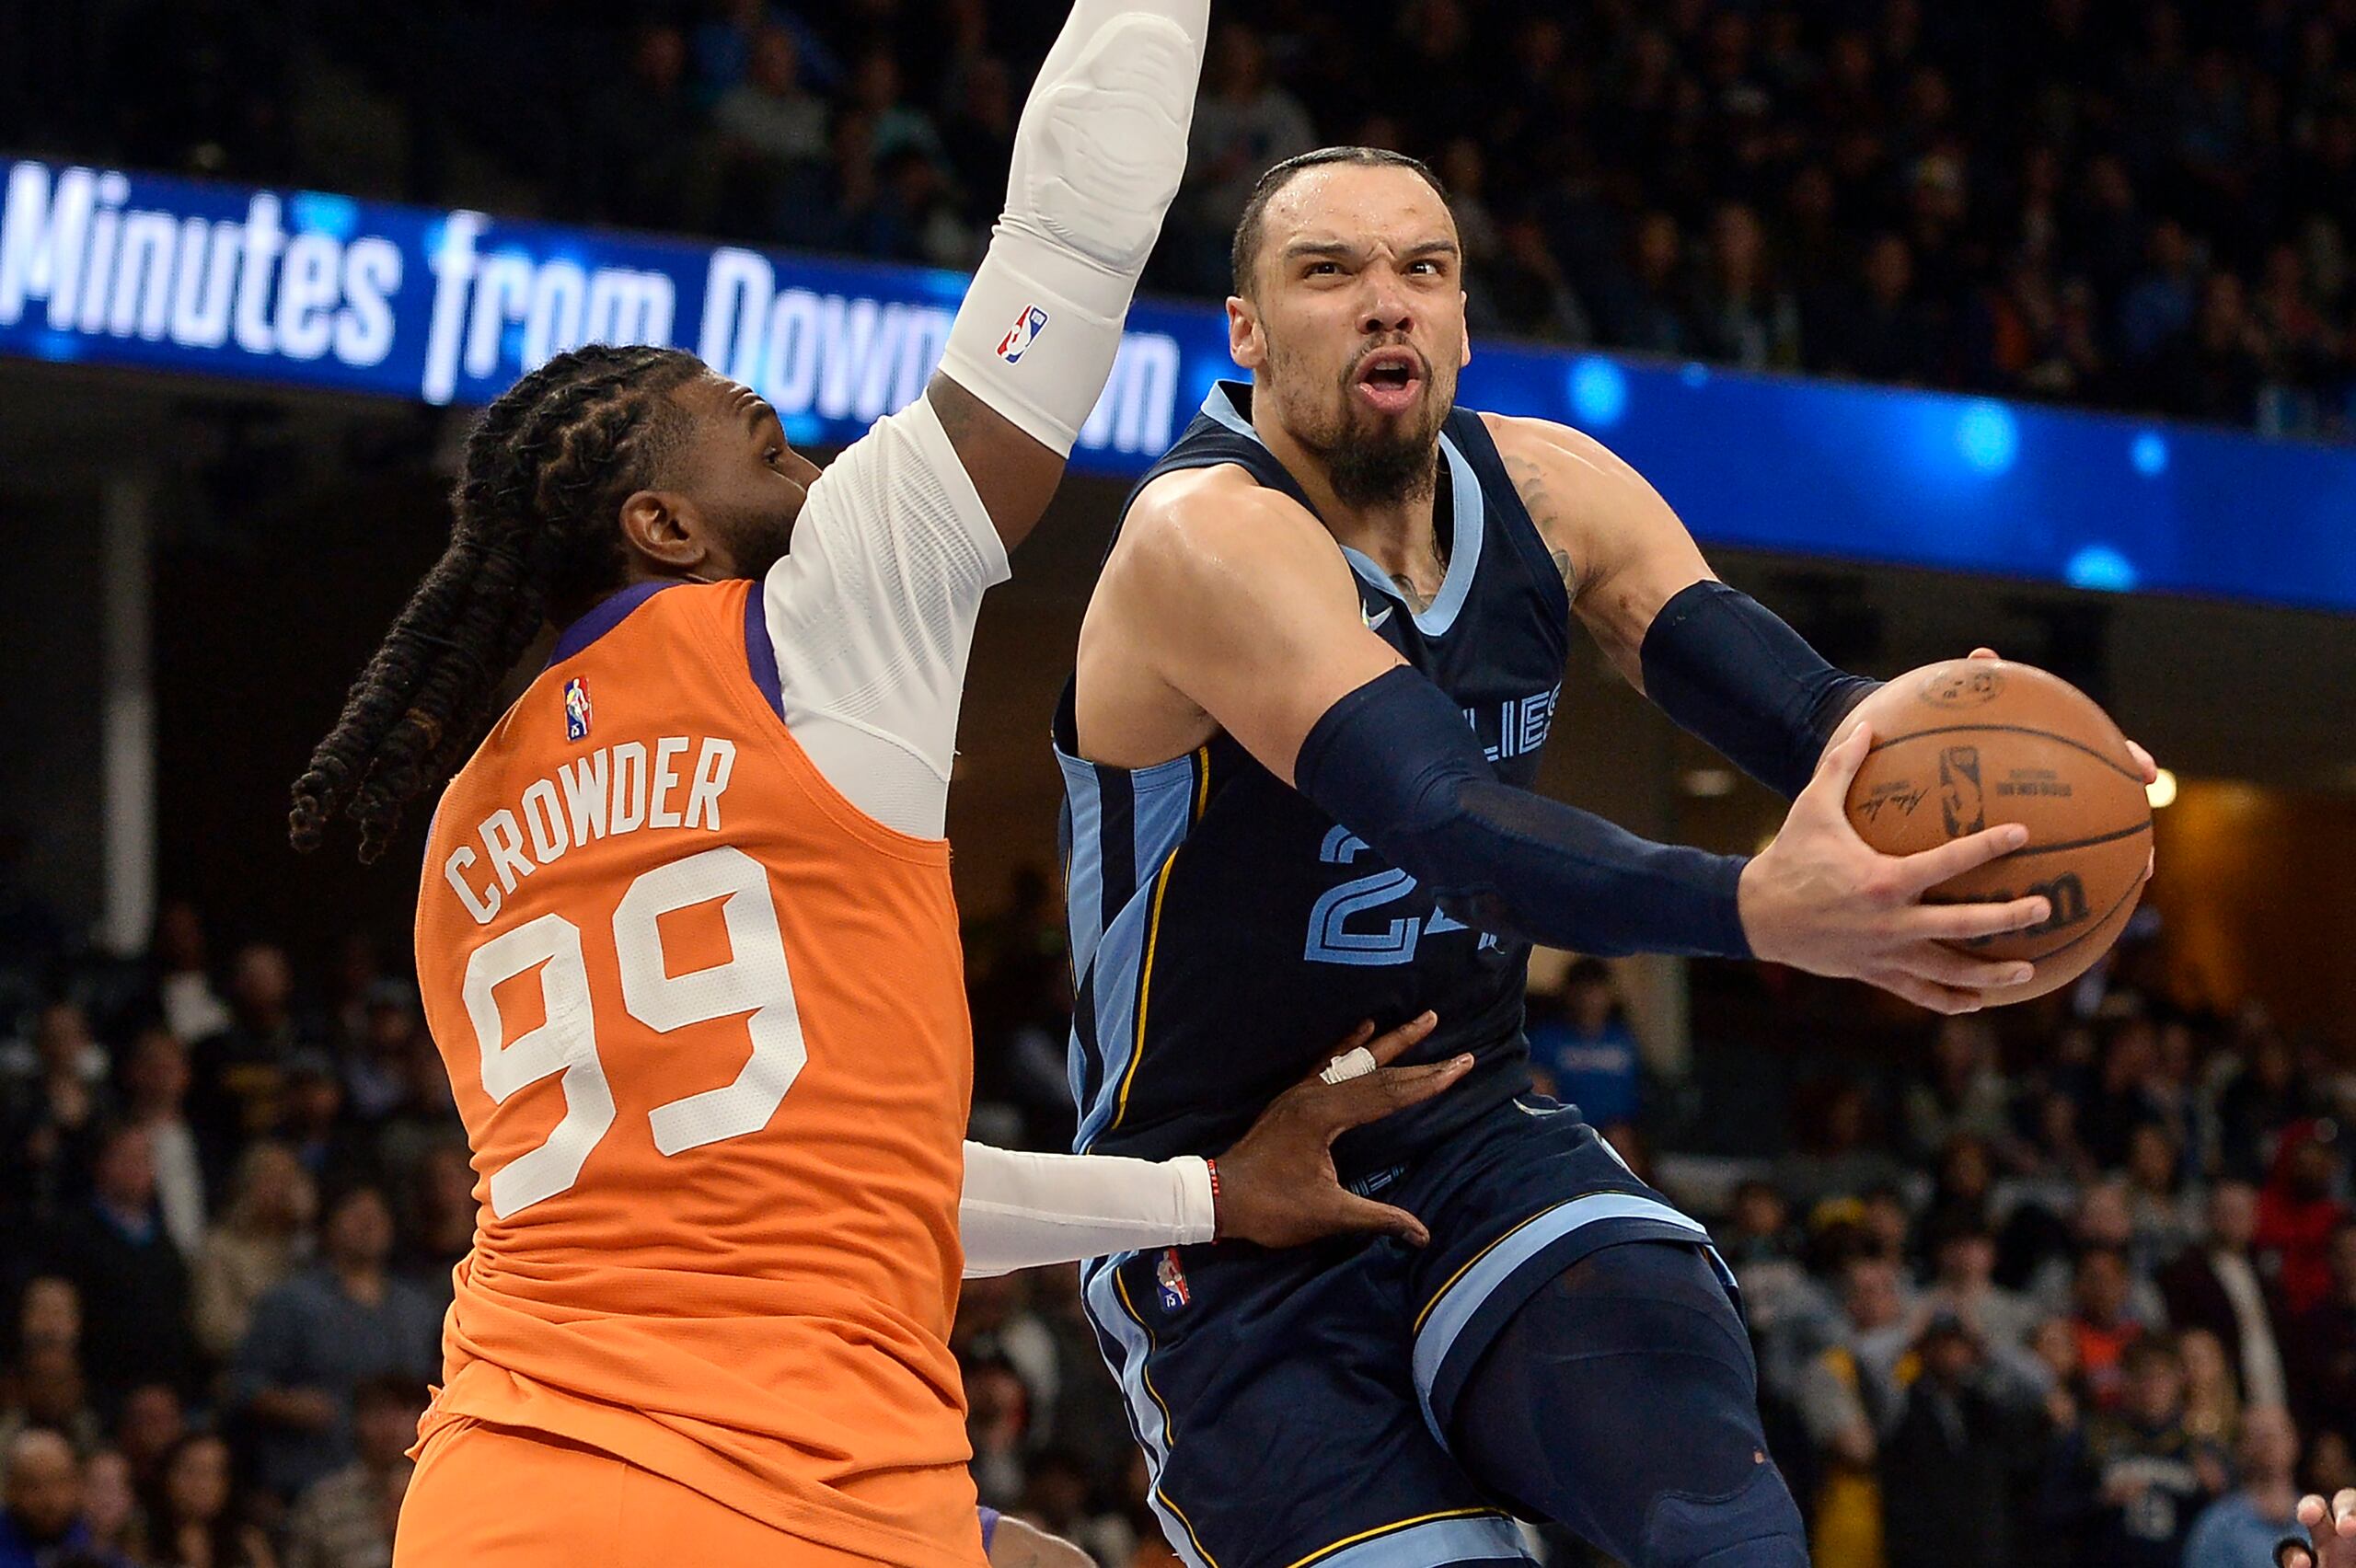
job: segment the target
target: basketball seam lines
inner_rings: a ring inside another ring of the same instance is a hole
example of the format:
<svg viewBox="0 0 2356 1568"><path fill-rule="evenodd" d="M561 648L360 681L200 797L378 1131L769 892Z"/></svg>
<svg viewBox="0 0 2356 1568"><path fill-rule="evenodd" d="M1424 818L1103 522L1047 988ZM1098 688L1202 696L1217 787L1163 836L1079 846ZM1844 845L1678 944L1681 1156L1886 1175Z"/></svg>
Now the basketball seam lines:
<svg viewBox="0 0 2356 1568"><path fill-rule="evenodd" d="M2043 845L2031 845L1998 857L1993 863L2001 863L2012 860L2098 846L2151 831L2152 824L2148 818L2143 822L2132 826L2096 836Z"/></svg>
<svg viewBox="0 0 2356 1568"><path fill-rule="evenodd" d="M1949 733L1980 732L2027 734L2047 739L2080 751L2126 778L2141 783L2140 777L2094 748L2063 735L2025 725L1983 723L1941 726L1910 732L1877 742L1868 749L1868 756L1887 747L1923 737Z"/></svg>

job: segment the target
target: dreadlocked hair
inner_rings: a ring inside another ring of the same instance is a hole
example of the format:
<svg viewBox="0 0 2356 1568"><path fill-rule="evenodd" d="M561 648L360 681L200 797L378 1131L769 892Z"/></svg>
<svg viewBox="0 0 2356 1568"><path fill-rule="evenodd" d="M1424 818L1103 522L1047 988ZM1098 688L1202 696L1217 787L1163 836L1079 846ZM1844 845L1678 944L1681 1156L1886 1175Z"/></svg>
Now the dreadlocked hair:
<svg viewBox="0 0 2356 1568"><path fill-rule="evenodd" d="M692 353L660 347L590 345L558 355L514 384L482 412L470 432L452 500L455 518L451 539L352 687L338 721L293 787L288 836L298 851L317 849L338 811L357 824L359 860L373 863L389 845L409 802L445 781L487 729L502 681L552 614L573 615L626 581L628 557L617 519L621 502L650 483L684 432L687 417L666 395L705 369Z"/></svg>

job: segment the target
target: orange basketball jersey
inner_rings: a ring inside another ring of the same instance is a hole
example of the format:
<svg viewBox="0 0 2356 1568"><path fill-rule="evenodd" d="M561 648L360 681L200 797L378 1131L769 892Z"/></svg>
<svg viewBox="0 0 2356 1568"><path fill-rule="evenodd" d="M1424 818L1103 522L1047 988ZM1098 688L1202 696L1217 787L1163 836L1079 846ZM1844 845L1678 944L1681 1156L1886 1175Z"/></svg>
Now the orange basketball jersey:
<svg viewBox="0 0 2356 1568"><path fill-rule="evenodd" d="M960 1382L947 1343L962 1265L956 1227L972 1056L947 845L892 831L853 808L812 765L770 701L777 682L754 584L641 586L609 599L560 639L555 656L446 790L426 854L415 940L426 1009L474 1148L479 1224L445 1331L445 1380L427 1424L460 1416L555 1434L610 1452L811 1541L894 1563L969 1565L980 1561Z"/></svg>

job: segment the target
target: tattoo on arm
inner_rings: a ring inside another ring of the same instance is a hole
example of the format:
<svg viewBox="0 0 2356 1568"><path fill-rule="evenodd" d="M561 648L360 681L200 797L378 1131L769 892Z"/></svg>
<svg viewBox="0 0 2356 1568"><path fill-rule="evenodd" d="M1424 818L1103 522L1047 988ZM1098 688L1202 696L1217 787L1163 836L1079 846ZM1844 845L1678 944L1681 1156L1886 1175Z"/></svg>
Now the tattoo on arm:
<svg viewBox="0 0 2356 1568"><path fill-rule="evenodd" d="M1507 473L1530 517L1552 548L1549 554L1567 591L1576 596L1576 567L1568 550L1554 543L1564 524L1560 502L1550 489L1545 471L1538 463L1519 455L1501 455Z"/></svg>

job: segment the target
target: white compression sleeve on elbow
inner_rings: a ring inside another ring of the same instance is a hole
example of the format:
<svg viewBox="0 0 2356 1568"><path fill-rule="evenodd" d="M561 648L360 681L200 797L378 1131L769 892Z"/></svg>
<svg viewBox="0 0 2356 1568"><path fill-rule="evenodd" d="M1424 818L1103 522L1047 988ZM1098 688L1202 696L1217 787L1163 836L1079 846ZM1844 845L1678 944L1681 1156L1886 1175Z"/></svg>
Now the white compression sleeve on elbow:
<svg viewBox="0 0 2356 1568"><path fill-rule="evenodd" d="M1133 291L1182 177L1207 20L1208 0L1078 0L1031 93L1016 134L1006 206L946 343L941 367L959 385L1058 455L1068 456L1109 377Z"/></svg>
<svg viewBox="0 0 2356 1568"><path fill-rule="evenodd" d="M968 1141L960 1208L960 1229L967 1277L1001 1274L1121 1251L1201 1242L1212 1239L1217 1219L1206 1162L1193 1156L1158 1162L1120 1157L1059 1155L1007 1150Z"/></svg>

